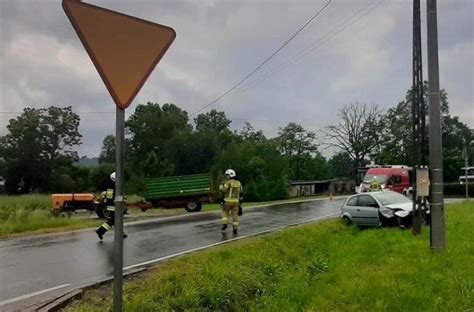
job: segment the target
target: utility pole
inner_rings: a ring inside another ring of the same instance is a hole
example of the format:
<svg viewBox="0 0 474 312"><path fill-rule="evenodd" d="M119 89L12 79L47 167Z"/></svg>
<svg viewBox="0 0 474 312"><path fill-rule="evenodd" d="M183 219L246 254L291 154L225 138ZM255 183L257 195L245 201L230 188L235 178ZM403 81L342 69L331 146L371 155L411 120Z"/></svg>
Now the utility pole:
<svg viewBox="0 0 474 312"><path fill-rule="evenodd" d="M426 156L427 152L426 145L426 131L425 122L426 116L423 92L422 57L421 34L421 15L420 0L413 0L413 71L412 94L412 126L414 166L413 167L413 175L414 181L412 181L413 197L413 207L412 232L415 236L421 234L421 219L422 207L426 202L422 197L418 196L417 183L417 169L426 165Z"/></svg>
<svg viewBox="0 0 474 312"><path fill-rule="evenodd" d="M429 114L429 120L430 124L429 129L429 153L431 177L430 200L431 212L430 235L430 245L433 250L444 250L445 246L445 232L444 209L442 149L442 143L440 117L440 101L439 76L437 17L437 0L427 0L427 37L428 71L428 79L429 85L428 92Z"/></svg>

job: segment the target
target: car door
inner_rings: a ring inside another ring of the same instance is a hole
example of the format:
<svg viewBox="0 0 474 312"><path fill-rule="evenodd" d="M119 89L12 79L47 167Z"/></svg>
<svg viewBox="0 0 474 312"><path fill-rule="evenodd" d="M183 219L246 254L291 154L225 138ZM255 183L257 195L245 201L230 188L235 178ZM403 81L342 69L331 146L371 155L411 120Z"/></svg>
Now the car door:
<svg viewBox="0 0 474 312"><path fill-rule="evenodd" d="M379 213L378 215L379 206L373 197L369 195L363 194L358 197L357 206L354 212L353 218L353 222L359 225L370 226L379 226Z"/></svg>

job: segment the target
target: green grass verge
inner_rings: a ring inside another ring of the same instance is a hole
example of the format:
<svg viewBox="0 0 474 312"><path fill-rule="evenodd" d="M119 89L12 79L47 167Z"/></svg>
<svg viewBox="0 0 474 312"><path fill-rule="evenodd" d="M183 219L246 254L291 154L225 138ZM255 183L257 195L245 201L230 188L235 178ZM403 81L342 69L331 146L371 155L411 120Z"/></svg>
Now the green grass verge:
<svg viewBox="0 0 474 312"><path fill-rule="evenodd" d="M320 311L471 311L474 307L474 202L451 205L447 208L446 222L447 250L442 253L430 252L428 228L424 228L421 236L415 237L408 231L395 228L371 229L360 229L354 226L345 226L338 220L294 228L274 234L237 242L170 261L158 266L143 278L135 278L124 285L124 311L131 311ZM111 311L111 285L86 292L84 299L72 304L66 311Z"/></svg>
<svg viewBox="0 0 474 312"><path fill-rule="evenodd" d="M70 218L63 216L56 217L51 214L51 200L50 195L43 195L0 196L0 238L23 235L53 233L100 226L99 225L105 221L96 218L95 212L75 214ZM155 217L171 216L181 213L181 210L175 209L154 209L144 213L137 208L130 208L130 214L125 220L126 222ZM137 196L131 196L126 199L131 202L140 200ZM182 209L183 213L187 213Z"/></svg>
<svg viewBox="0 0 474 312"><path fill-rule="evenodd" d="M20 233L27 233L31 234L38 233L45 233L63 231L91 227L98 225L102 221L95 219L72 218L62 217L53 217L50 212L51 204L51 200L49 195L23 195L21 196L0 196L0 238L19 234Z"/></svg>

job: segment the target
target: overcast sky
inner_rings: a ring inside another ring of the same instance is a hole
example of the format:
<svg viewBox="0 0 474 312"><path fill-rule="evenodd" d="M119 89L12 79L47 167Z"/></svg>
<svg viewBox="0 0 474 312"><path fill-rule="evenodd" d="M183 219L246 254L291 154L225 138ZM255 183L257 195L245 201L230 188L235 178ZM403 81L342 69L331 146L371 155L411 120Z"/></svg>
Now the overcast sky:
<svg viewBox="0 0 474 312"><path fill-rule="evenodd" d="M337 111L347 103L358 101L378 105L384 110L394 106L403 99L412 82L412 0L333 0L329 7L281 52L239 88L211 107L224 111L233 122L232 127L238 130L246 120L272 137L288 121L300 122L306 128L315 131L337 120ZM173 103L191 113L212 101L230 88L271 54L329 0L299 0L193 1L119 0L107 1L91 0L87 2L172 27L178 32L176 39L127 111L127 116L133 112L137 104L149 101L160 103ZM9 118L15 117L24 107L71 106L81 117L82 144L78 149L80 155L98 156L104 136L114 133L114 103L63 11L59 0L0 0L0 135L5 135ZM452 114L474 128L474 0L440 0L438 6L440 84L447 92ZM424 78L427 78L426 57L426 10L423 1L422 23Z"/></svg>

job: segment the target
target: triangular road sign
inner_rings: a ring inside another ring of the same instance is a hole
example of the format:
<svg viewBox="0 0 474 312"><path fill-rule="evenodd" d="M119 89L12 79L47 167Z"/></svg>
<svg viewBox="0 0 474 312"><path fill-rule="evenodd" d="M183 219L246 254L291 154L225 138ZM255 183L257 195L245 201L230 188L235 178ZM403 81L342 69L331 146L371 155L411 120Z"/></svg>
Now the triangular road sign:
<svg viewBox="0 0 474 312"><path fill-rule="evenodd" d="M117 106L127 108L131 103L156 65L170 46L176 36L175 31L171 28L144 20L75 0L63 0L62 4L65 12L93 62Z"/></svg>

